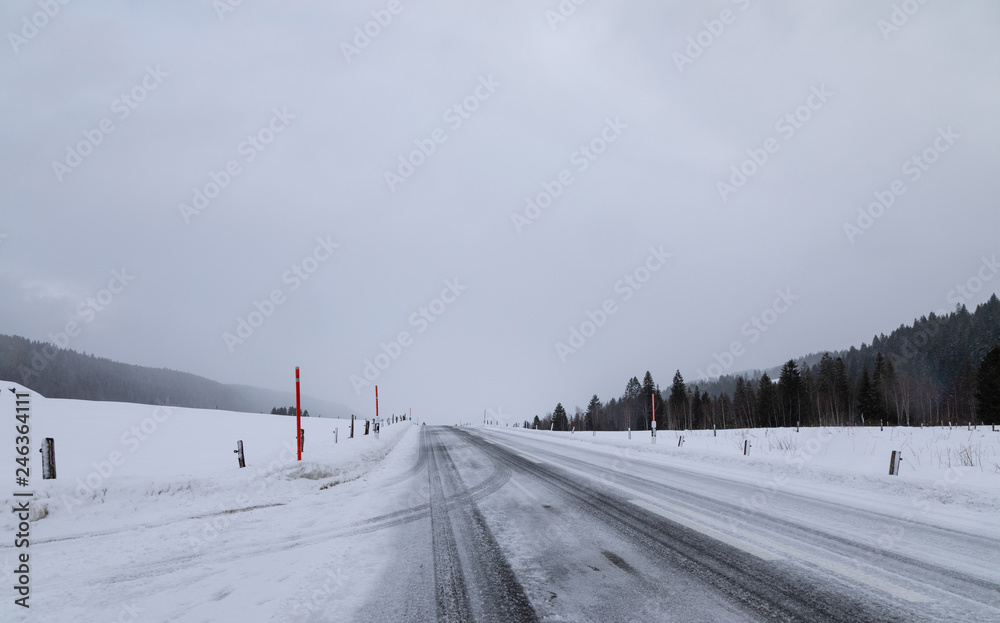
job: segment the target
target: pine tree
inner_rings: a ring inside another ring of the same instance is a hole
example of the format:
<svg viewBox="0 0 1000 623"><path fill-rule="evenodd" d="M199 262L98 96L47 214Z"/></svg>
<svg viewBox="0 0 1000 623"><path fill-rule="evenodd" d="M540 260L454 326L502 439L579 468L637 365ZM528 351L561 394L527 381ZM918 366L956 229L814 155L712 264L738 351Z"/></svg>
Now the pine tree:
<svg viewBox="0 0 1000 623"><path fill-rule="evenodd" d="M704 423L706 419L706 414L704 409L704 405L701 399L701 393L699 388L696 384L691 391L689 398L689 407L691 416L687 427L691 430L704 428Z"/></svg>
<svg viewBox="0 0 1000 623"><path fill-rule="evenodd" d="M657 393L656 386L649 371L647 371L643 377L641 399L643 402L643 411L646 415L646 420L651 422L653 415L653 402Z"/></svg>
<svg viewBox="0 0 1000 623"><path fill-rule="evenodd" d="M682 375L678 369L674 375L668 402L668 427L672 429L678 429L680 423L684 422L687 412L688 405L687 398L687 389Z"/></svg>
<svg viewBox="0 0 1000 623"><path fill-rule="evenodd" d="M736 387L734 395L734 405L736 413L736 425L748 428L753 427L756 421L756 407L757 399L752 384L748 382L740 375L736 382Z"/></svg>
<svg viewBox="0 0 1000 623"><path fill-rule="evenodd" d="M888 385L886 361L880 351L876 356L873 376L871 386L871 401L874 411L873 415L880 422L888 420L887 397L887 383Z"/></svg>
<svg viewBox="0 0 1000 623"><path fill-rule="evenodd" d="M702 428L706 429L710 426L714 426L715 424L714 404L707 391L701 393L700 403L701 401L702 423Z"/></svg>
<svg viewBox="0 0 1000 623"><path fill-rule="evenodd" d="M847 373L846 365L841 357L837 357L835 364L834 389L835 400L834 403L834 411L835 421L838 425L843 423L843 417L849 413L850 399L850 383Z"/></svg>
<svg viewBox="0 0 1000 623"><path fill-rule="evenodd" d="M556 431L564 431L568 430L568 418L565 409L559 402L552 415L552 422Z"/></svg>
<svg viewBox="0 0 1000 623"><path fill-rule="evenodd" d="M732 400L728 393L722 393L718 400L719 414L719 418L716 424L719 428L724 429L728 428L732 425L735 412Z"/></svg>
<svg viewBox="0 0 1000 623"><path fill-rule="evenodd" d="M758 382L757 401L757 426L764 427L773 427L777 424L775 416L777 399L774 384L765 371L761 376Z"/></svg>
<svg viewBox="0 0 1000 623"><path fill-rule="evenodd" d="M600 414L602 407L601 402L596 394L594 394L591 399L588 405L585 418L586 430L599 430L600 420Z"/></svg>
<svg viewBox="0 0 1000 623"><path fill-rule="evenodd" d="M788 360L781 369L778 385L778 393L783 426L793 425L801 419L801 406L802 380L796 364L794 360Z"/></svg>
<svg viewBox="0 0 1000 623"><path fill-rule="evenodd" d="M976 401L976 413L981 421L990 425L1000 424L1000 345L994 345L979 364L976 380L977 384L975 397Z"/></svg>
<svg viewBox="0 0 1000 623"><path fill-rule="evenodd" d="M622 404L625 416L626 426L636 430L644 430L643 422L644 422L641 400L642 391L640 383L636 377L632 377L628 382L626 388L625 393L622 397Z"/></svg>

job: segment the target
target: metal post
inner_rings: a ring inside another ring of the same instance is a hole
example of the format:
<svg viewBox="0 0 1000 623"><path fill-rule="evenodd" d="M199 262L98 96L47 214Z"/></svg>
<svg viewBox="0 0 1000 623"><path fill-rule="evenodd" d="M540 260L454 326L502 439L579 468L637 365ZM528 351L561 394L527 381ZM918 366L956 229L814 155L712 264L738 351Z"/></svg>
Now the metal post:
<svg viewBox="0 0 1000 623"><path fill-rule="evenodd" d="M299 460L301 460L301 453L304 449L304 445L305 437L304 429L299 429Z"/></svg>
<svg viewBox="0 0 1000 623"><path fill-rule="evenodd" d="M56 474L55 454L54 445L54 438L46 438L40 450L42 457L42 463L43 479L56 479Z"/></svg>
<svg viewBox="0 0 1000 623"><path fill-rule="evenodd" d="M339 434L339 428L337 427L336 426L334 431L335 437L335 444L339 443L338 442Z"/></svg>
<svg viewBox="0 0 1000 623"><path fill-rule="evenodd" d="M238 454L238 462L239 468L245 468L245 460L244 449L242 440L238 440L237 445L237 449L233 452Z"/></svg>
<svg viewBox="0 0 1000 623"><path fill-rule="evenodd" d="M744 456L748 455L749 441L745 439L744 444Z"/></svg>
<svg viewBox="0 0 1000 623"><path fill-rule="evenodd" d="M350 433L349 438L353 438L354 436L355 419L355 415L353 413L351 417Z"/></svg>

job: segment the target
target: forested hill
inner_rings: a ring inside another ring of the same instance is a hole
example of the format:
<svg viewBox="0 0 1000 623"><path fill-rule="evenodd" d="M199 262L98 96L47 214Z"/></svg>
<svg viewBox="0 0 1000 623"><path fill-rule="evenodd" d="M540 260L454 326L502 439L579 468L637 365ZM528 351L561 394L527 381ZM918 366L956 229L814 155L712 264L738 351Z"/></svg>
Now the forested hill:
<svg viewBox="0 0 1000 623"><path fill-rule="evenodd" d="M888 335L882 334L873 337L872 341L846 350L812 354L793 360L803 375L807 369L815 379L822 380L836 375L837 359L841 360L848 380L853 383L861 381L865 367L874 375L878 356L882 355L885 372L891 370L897 382L917 392L918 398L936 411L940 408L946 413L949 408L937 402L951 400L952 410L971 412L977 368L989 350L1000 343L1000 300L995 294L970 313L963 304L947 315L939 316L933 313L914 320L911 325L902 325ZM750 374L725 375L711 381L700 383L700 389L714 398L726 393L733 397L739 375L746 380L756 380L763 374L758 371ZM778 380L783 366L765 371L772 380Z"/></svg>
<svg viewBox="0 0 1000 623"><path fill-rule="evenodd" d="M20 337L0 334L0 379L17 382L46 397L148 404L164 404L173 406L267 413L276 405L294 403L294 391L283 392L241 385L227 385L192 374L161 368L152 368L122 363L66 349L60 349L46 342L36 342ZM333 402L303 396L303 408L308 407L313 416L334 417L349 417L351 412L347 407Z"/></svg>
<svg viewBox="0 0 1000 623"><path fill-rule="evenodd" d="M1000 424L1000 301L995 294L972 313L962 305L947 315L928 314L858 347L791 359L778 369L724 376L706 381L687 383L678 370L670 384L662 388L647 371L641 382L637 376L627 380L624 395L602 402L595 394L585 410L578 407L571 417L560 406L550 415L539 419L542 426L611 429L649 429L653 402L661 428L758 427L860 424L884 421L891 424L914 425L977 421Z"/></svg>

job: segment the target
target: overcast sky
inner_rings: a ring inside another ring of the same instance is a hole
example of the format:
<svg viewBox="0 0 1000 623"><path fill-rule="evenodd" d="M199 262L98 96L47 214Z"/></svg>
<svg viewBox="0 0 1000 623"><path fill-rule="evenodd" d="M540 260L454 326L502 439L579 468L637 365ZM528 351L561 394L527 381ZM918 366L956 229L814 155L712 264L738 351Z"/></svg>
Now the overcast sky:
<svg viewBox="0 0 1000 623"><path fill-rule="evenodd" d="M1000 5L990 0L919 3L881 0L764 3L758 0L699 2L417 2L187 1L165 3L73 2L66 4L9 0L0 9L6 48L0 51L0 330L130 363L188 371L221 381L292 390L295 365L302 366L303 391L372 412L377 382L383 411L412 410L431 423L481 418L486 408L513 420L620 395L628 378L650 371L663 388L678 368L686 378L776 365L793 356L856 345L931 311L984 302L1000 282L982 262L1000 252L997 171L1000 164ZM75 321L76 335L58 335Z"/></svg>

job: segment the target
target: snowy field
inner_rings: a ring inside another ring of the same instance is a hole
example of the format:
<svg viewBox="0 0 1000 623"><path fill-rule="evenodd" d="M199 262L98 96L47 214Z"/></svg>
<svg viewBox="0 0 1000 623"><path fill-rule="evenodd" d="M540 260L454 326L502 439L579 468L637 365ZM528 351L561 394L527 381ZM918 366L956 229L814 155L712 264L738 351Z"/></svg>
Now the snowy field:
<svg viewBox="0 0 1000 623"><path fill-rule="evenodd" d="M120 403L46 399L32 392L31 417L32 458L31 487L39 499L33 505L33 520L46 519L45 530L50 537L95 527L113 527L119 522L154 521L165 522L177 517L281 503L291 496L309 493L361 477L392 449L404 425L382 426L379 439L363 435L365 420L356 421L355 439L348 439L350 420L301 418L306 437L302 462L296 460L294 417ZM54 437L57 461L57 480L42 480L39 447L45 437ZM14 396L5 388L21 386L5 382L0 411L10 420L6 428L14 428ZM13 442L0 446L0 457L13 476L14 456ZM244 442L246 469L240 469L235 451L237 439ZM13 501L10 487L4 489L5 506ZM9 515L3 517L3 529L15 526ZM281 480L282 487L270 486ZM336 444L334 429L339 428Z"/></svg>
<svg viewBox="0 0 1000 623"><path fill-rule="evenodd" d="M199 616L183 617L186 606L176 604L188 577L177 577L169 563L158 564L158 574L167 569L165 584L156 589L143 581L133 588L124 580L161 557L175 561L217 555L259 538L285 523L297 538L309 532L303 528L326 514L335 528L347 527L363 513L374 514L380 509L359 501L340 517L329 517L328 503L332 492L364 499L368 486L363 482L413 428L408 421L382 427L379 438L363 435L364 419L357 421L354 439L348 439L350 420L302 418L306 439L302 462L296 461L294 417L118 403L46 399L31 391L31 483L26 489L14 485L14 433L15 422L14 383L3 382L0 411L4 419L0 461L8 470L0 495L5 512L0 517L0 581L9 587L19 550L11 547L19 520L9 510L16 505L15 490L35 492L31 503L32 607L29 613L12 605L7 589L0 610L0 620L55 621L127 620L130 603L148 613L173 613L181 620L220 620L206 604L221 601L229 585L239 585L240 568L232 567L214 582L197 582L211 593L191 596L192 614L196 605ZM39 448L45 437L55 438L57 480L42 480ZM328 581L339 564L323 572L313 568L309 583ZM240 470L235 452L237 439L244 441L246 468ZM293 522L265 515L296 507ZM116 573L124 574L116 588L105 585ZM248 580L241 589L253 593L260 583ZM276 599L271 607L288 610L293 607ZM346 576L338 570L335 584L343 585ZM159 615L134 620L167 620ZM301 565L302 572L314 566L313 562ZM287 579L293 565L281 570ZM338 444L334 442L334 428L339 428Z"/></svg>

